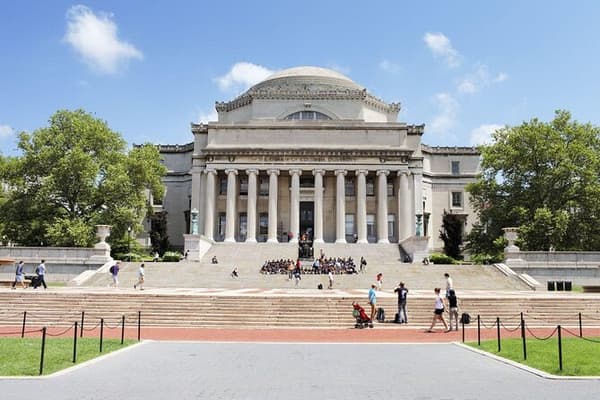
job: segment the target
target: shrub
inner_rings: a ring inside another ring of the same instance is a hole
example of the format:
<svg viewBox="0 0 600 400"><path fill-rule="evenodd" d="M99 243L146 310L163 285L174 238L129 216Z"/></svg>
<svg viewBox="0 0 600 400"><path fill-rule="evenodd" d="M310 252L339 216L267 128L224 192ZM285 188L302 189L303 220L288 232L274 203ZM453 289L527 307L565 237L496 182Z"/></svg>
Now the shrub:
<svg viewBox="0 0 600 400"><path fill-rule="evenodd" d="M130 253L115 253L112 258L123 261L139 262L144 261L144 260L143 256L137 253L132 252Z"/></svg>
<svg viewBox="0 0 600 400"><path fill-rule="evenodd" d="M436 253L429 255L430 262L434 263L435 264L455 264L458 262L453 258L444 254Z"/></svg>
<svg viewBox="0 0 600 400"><path fill-rule="evenodd" d="M162 261L165 262L179 262L182 258L182 254L179 252L172 251L168 251L167 253L166 251L162 257Z"/></svg>
<svg viewBox="0 0 600 400"><path fill-rule="evenodd" d="M471 257L471 261L475 264L489 265L492 264L499 263L503 261L503 255L499 254L494 254L496 255L481 253L483 254L476 254Z"/></svg>

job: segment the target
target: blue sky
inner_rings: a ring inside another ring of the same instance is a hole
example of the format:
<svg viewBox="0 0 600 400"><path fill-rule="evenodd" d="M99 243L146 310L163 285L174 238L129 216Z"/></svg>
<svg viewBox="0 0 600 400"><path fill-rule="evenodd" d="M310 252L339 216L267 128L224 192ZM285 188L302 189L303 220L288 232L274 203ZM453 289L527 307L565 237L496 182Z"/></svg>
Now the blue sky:
<svg viewBox="0 0 600 400"><path fill-rule="evenodd" d="M214 101L229 100L272 71L308 64L336 69L388 102L401 101L400 122L426 125L423 142L432 145L472 145L485 140L491 130L506 124L515 125L534 117L549 121L558 107L569 110L578 121L600 124L600 63L600 2L516 1L489 2L469 1L295 1L90 1L82 3L63 1L0 0L0 152L5 155L16 154L16 133L46 126L49 116L58 109L82 108L105 120L130 143L186 143L192 140L189 123L214 118Z"/></svg>

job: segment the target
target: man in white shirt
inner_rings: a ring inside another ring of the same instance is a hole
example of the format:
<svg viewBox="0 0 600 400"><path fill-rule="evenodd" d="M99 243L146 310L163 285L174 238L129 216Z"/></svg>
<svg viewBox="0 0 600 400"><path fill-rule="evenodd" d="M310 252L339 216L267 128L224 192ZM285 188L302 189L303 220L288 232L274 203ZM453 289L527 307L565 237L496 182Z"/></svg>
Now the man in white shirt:
<svg viewBox="0 0 600 400"><path fill-rule="evenodd" d="M134 289L136 289L139 285L140 290L144 290L143 287L143 286L145 279L145 273L144 264L143 262L140 266L138 273L138 281L135 285L134 283Z"/></svg>
<svg viewBox="0 0 600 400"><path fill-rule="evenodd" d="M447 273L444 274L444 275L446 279L446 292L445 297L448 299L450 290L454 289L453 286L453 281L449 274Z"/></svg>

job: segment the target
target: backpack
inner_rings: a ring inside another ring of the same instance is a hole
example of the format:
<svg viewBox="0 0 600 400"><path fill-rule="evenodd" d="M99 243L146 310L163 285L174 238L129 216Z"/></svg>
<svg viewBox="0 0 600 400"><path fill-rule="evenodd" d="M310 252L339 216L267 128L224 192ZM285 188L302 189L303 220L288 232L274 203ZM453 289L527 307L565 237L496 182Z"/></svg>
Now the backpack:
<svg viewBox="0 0 600 400"><path fill-rule="evenodd" d="M109 272L112 274L114 274L115 267L114 266L114 265L110 267Z"/></svg>
<svg viewBox="0 0 600 400"><path fill-rule="evenodd" d="M317 290L322 290L323 288L323 286L320 282L317 287L319 289Z"/></svg>
<svg viewBox="0 0 600 400"><path fill-rule="evenodd" d="M471 319L470 315L467 313L462 313L460 321L463 324L469 324Z"/></svg>

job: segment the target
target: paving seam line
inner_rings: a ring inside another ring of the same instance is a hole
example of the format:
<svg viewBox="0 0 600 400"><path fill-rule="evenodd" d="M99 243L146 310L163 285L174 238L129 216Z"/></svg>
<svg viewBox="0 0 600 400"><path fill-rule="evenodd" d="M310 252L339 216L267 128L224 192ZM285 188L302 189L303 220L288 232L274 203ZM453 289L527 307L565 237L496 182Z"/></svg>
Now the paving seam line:
<svg viewBox="0 0 600 400"><path fill-rule="evenodd" d="M453 344L468 350L511 366L525 371L545 379L552 380L578 381L583 380L600 380L600 376L562 376L551 374L546 372L520 363L473 347L455 341Z"/></svg>
<svg viewBox="0 0 600 400"><path fill-rule="evenodd" d="M53 378L67 374L79 369L84 368L95 363L99 362L111 357L116 356L126 351L133 349L150 342L153 342L153 340L144 340L133 344L121 349L117 350L111 352L64 369L62 369L51 374L39 376L0 376L0 381L5 380L44 380Z"/></svg>
<svg viewBox="0 0 600 400"><path fill-rule="evenodd" d="M379 342L297 342L290 342L284 341L280 342L274 341L225 341L221 340L217 341L207 340L154 340L155 342L166 343L181 343L204 344L256 344L263 345L261 344L272 345L447 345L455 342Z"/></svg>

